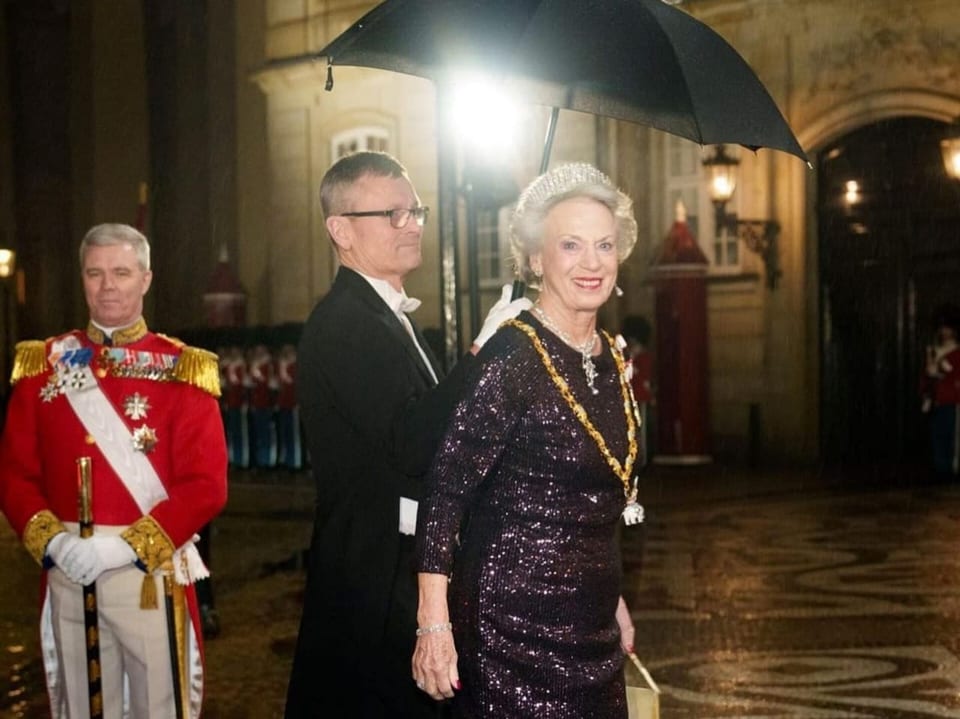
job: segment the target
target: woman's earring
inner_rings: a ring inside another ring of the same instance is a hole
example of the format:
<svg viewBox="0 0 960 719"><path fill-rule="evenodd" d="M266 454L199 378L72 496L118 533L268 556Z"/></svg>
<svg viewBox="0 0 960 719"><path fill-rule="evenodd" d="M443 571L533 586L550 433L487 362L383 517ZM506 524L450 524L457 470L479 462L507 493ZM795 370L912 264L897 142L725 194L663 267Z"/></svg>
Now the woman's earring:
<svg viewBox="0 0 960 719"><path fill-rule="evenodd" d="M616 296L618 297L622 297L624 295L624 291L622 289L619 285L615 285L614 291Z"/></svg>

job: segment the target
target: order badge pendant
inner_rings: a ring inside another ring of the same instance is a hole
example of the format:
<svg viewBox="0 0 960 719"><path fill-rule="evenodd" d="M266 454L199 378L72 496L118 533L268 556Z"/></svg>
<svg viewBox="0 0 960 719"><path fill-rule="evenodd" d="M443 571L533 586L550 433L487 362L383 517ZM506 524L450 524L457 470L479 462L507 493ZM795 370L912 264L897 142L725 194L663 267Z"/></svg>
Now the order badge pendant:
<svg viewBox="0 0 960 719"><path fill-rule="evenodd" d="M635 477L632 483L633 487L626 499L626 505L622 513L622 515L625 525L632 526L643 522L644 518L644 512L643 508L637 501L638 496L637 483L637 478Z"/></svg>
<svg viewBox="0 0 960 719"><path fill-rule="evenodd" d="M626 504L622 514L625 525L630 526L642 523L644 519L644 511L642 506L635 501L631 501Z"/></svg>

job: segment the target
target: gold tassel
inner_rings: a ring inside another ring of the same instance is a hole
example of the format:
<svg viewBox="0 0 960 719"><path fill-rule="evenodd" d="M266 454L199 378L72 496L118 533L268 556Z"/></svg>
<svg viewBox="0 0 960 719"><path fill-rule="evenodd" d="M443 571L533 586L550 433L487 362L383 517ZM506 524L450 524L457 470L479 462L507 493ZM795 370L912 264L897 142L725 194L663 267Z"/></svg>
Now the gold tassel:
<svg viewBox="0 0 960 719"><path fill-rule="evenodd" d="M155 579L153 575L148 573L144 577L141 588L140 609L157 609L159 606Z"/></svg>
<svg viewBox="0 0 960 719"><path fill-rule="evenodd" d="M173 378L194 385L215 397L219 397L221 393L218 360L217 355L209 351L185 345L172 372Z"/></svg>
<svg viewBox="0 0 960 719"><path fill-rule="evenodd" d="M47 366L45 342L39 340L20 341L16 345L16 353L10 380L11 385L16 384L20 379L35 376L43 372Z"/></svg>

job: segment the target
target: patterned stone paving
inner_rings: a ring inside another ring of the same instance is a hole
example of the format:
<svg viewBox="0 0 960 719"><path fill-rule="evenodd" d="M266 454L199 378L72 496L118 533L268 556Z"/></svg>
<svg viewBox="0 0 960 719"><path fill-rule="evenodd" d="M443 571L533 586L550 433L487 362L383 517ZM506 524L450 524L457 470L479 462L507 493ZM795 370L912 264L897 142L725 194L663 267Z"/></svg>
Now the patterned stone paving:
<svg viewBox="0 0 960 719"><path fill-rule="evenodd" d="M848 491L826 489L746 500L695 501L658 508L648 504L648 524L641 534L624 534L628 597L638 628L637 650L660 687L662 716L674 719L820 717L960 717L960 487L930 487Z"/></svg>
<svg viewBox="0 0 960 719"><path fill-rule="evenodd" d="M682 473L647 481L647 525L623 531L626 592L638 629L637 650L661 688L661 716L665 719L914 719L960 715L960 486L904 486L885 489L856 489L782 476L733 477L711 469L689 484ZM309 539L312 492L305 476L234 476L227 512L217 521L213 547L222 635L208 644L208 694L204 719L260 719L280 716L298 618L302 581L299 553ZM0 589L0 719L46 717L35 639L36 571L0 519L0 557L5 573Z"/></svg>

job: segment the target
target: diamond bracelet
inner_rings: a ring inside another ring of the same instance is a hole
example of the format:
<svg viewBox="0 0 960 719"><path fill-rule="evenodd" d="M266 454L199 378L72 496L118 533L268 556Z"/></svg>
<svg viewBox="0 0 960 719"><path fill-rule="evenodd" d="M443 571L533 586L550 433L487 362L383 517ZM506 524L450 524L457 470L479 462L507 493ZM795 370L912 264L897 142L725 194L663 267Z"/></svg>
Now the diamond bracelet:
<svg viewBox="0 0 960 719"><path fill-rule="evenodd" d="M419 637L427 634L443 632L452 630L452 622L446 622L416 628L416 636Z"/></svg>

